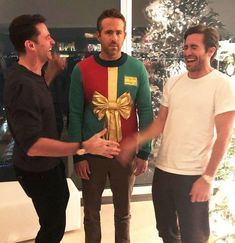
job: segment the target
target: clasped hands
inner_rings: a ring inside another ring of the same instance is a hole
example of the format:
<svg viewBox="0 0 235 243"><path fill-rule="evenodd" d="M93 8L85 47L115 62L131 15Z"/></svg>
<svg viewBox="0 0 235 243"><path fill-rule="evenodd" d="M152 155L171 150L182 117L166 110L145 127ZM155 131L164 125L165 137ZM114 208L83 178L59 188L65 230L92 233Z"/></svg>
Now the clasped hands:
<svg viewBox="0 0 235 243"><path fill-rule="evenodd" d="M106 140L102 138L102 137L106 134L107 130L106 128L92 136L91 138L87 140L82 143L84 148L86 151L86 153L100 155L108 158L112 158L115 156L123 166L127 166L130 162L134 156L132 155L135 153L137 146L137 136L135 135L125 138L120 144L117 142L109 140Z"/></svg>
<svg viewBox="0 0 235 243"><path fill-rule="evenodd" d="M83 145L86 151L91 154L96 154L104 156L108 158L112 158L115 156L117 160L121 163L121 165L125 167L128 165L133 165L134 176L135 175L137 176L147 171L148 166L148 161L140 159L141 158L134 157L135 152L137 148L137 134L124 139L120 144L116 142L102 139L102 136L108 131L105 129L100 132L96 134L88 140L83 142ZM91 172L90 169L89 164L87 160L83 160L75 164L75 171L82 179L89 180Z"/></svg>

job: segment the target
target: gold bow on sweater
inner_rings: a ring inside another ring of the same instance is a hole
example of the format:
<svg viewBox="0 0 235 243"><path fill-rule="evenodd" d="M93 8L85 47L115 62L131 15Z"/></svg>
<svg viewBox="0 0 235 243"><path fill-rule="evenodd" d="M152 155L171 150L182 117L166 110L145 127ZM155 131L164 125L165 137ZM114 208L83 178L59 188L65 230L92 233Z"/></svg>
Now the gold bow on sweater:
<svg viewBox="0 0 235 243"><path fill-rule="evenodd" d="M133 104L132 99L130 94L126 92L121 95L116 101L110 101L105 97L98 92L96 90L95 92L92 99L93 109L93 111L96 115L99 121L100 120L105 116L106 118L107 128L107 132L106 139L115 141L120 142L122 138L121 126L121 122L120 115L125 119L127 120L130 116L131 111L132 107Z"/></svg>

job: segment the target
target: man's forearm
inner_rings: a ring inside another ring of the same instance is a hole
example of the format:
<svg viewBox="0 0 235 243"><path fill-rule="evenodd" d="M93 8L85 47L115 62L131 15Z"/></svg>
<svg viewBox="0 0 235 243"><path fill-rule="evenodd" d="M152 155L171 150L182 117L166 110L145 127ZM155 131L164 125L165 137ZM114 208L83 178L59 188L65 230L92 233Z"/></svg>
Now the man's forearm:
<svg viewBox="0 0 235 243"><path fill-rule="evenodd" d="M204 173L206 175L210 175L208 176L214 177L215 175L220 162L222 160L230 141L232 136L233 130L233 124L235 116L235 112L234 111L230 111L217 115L215 118L215 123L217 135L217 137L213 146L213 147L209 163L208 164Z"/></svg>
<svg viewBox="0 0 235 243"><path fill-rule="evenodd" d="M58 140L46 138L39 138L30 148L27 153L28 156L41 156L56 157L60 157L67 156L75 154L77 150L79 147L79 143L73 143L63 142Z"/></svg>
<svg viewBox="0 0 235 243"><path fill-rule="evenodd" d="M105 157L112 158L117 155L118 155L120 151L119 144L116 142L103 139L102 138L108 130L104 129L97 133L87 140L82 142L82 149L80 143L72 142L70 143L52 139L48 138L39 138L29 149L27 153L28 156L41 156L56 157L60 157L72 155L77 154L79 155L87 153L105 156Z"/></svg>
<svg viewBox="0 0 235 243"><path fill-rule="evenodd" d="M163 131L167 117L168 112L168 108L161 105L159 113L156 119L143 131L139 133L138 142L139 145L143 144L152 139L160 135Z"/></svg>
<svg viewBox="0 0 235 243"><path fill-rule="evenodd" d="M144 144L149 141L156 137L157 137L162 133L164 126L158 118L155 119L148 128L143 131L139 133L139 136L137 140L138 140L138 144L140 145Z"/></svg>
<svg viewBox="0 0 235 243"><path fill-rule="evenodd" d="M210 160L208 164L204 173L206 175L208 175L212 177L215 177L216 173L220 163L221 162L226 151L228 146L231 139L231 135L226 138L227 139L221 138L217 138L214 144L211 155Z"/></svg>

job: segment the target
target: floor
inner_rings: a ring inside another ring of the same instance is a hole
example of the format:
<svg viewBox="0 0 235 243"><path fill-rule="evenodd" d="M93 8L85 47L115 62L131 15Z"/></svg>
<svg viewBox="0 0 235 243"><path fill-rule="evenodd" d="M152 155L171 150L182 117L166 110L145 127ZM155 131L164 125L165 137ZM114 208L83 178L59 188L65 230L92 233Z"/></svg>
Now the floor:
<svg viewBox="0 0 235 243"><path fill-rule="evenodd" d="M132 217L131 222L131 228L130 232L131 236L131 243L162 243L162 240L157 236L157 232L155 228L155 221L153 208L152 201L150 200L148 201L143 201L133 202L131 206ZM114 243L114 238L113 215L113 209L112 204L103 204L101 212L102 234L102 243ZM83 227L79 230L67 232L61 242L62 243L85 243L84 236L84 232ZM27 241L27 243L32 243L35 241Z"/></svg>

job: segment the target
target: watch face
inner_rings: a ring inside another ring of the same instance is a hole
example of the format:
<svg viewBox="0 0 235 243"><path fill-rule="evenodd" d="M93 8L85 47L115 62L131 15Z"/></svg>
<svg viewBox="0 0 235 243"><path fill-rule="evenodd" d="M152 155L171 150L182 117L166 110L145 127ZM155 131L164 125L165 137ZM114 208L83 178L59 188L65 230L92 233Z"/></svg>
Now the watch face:
<svg viewBox="0 0 235 243"><path fill-rule="evenodd" d="M86 149L78 149L76 153L78 154L76 155L84 155L86 151L84 150Z"/></svg>

